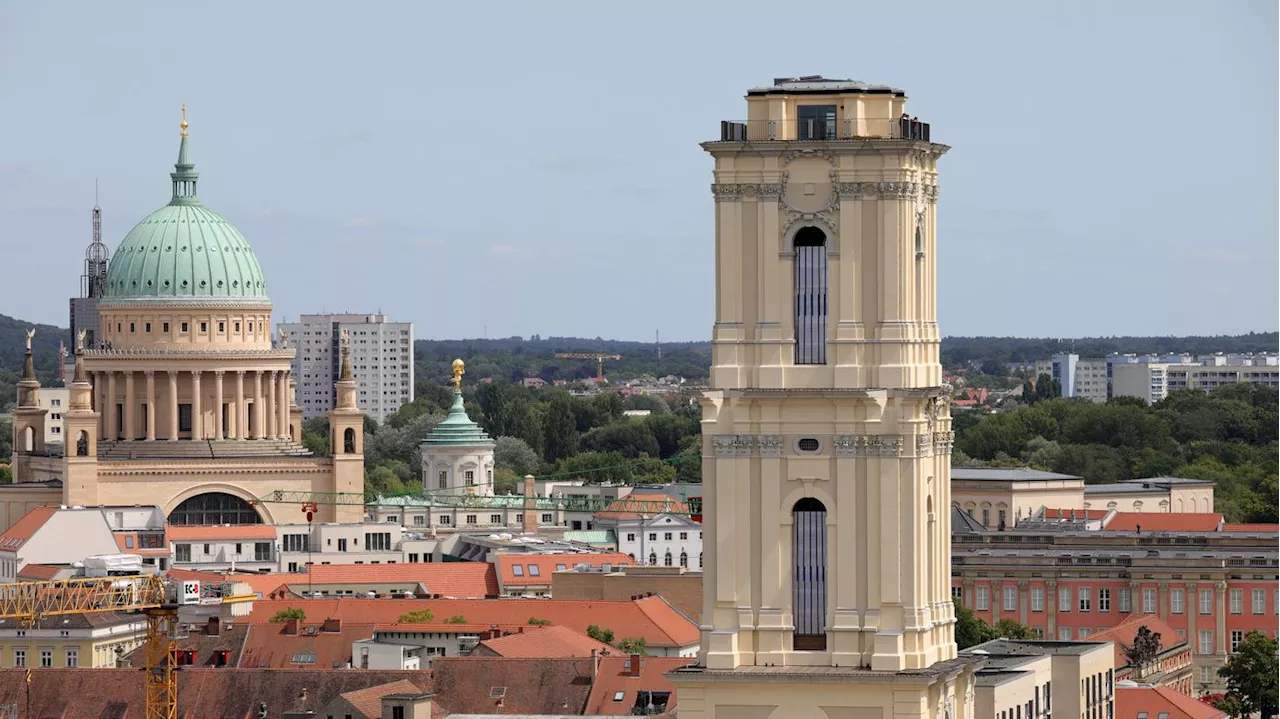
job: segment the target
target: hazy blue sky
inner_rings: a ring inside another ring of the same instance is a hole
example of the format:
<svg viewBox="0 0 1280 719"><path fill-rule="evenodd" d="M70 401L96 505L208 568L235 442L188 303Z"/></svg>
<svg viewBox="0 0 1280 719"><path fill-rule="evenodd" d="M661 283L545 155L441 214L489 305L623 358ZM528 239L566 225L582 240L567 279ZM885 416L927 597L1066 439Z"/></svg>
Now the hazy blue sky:
<svg viewBox="0 0 1280 719"><path fill-rule="evenodd" d="M113 249L132 225L169 199L180 103L187 103L202 200L242 229L262 260L279 319L313 311L382 311L416 322L419 337L570 335L638 339L705 339L712 324L712 162L697 145L718 135L718 121L745 116L744 90L783 75L825 74L906 88L911 112L933 124L933 138L954 147L942 162L940 220L941 327L946 334L1050 335L1234 333L1277 329L1277 3L1271 0L1220 2L711 2L215 3L4 3L0 20L0 313L65 326L89 234L95 177L100 179L106 243Z"/></svg>

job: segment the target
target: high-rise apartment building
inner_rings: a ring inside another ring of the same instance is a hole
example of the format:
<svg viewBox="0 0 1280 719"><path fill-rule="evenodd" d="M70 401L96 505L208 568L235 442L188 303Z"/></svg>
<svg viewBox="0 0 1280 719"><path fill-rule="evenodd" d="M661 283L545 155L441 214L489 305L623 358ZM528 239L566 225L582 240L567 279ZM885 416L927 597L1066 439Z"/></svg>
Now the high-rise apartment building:
<svg viewBox="0 0 1280 719"><path fill-rule="evenodd" d="M1275 388L1280 388L1280 366L1272 364L1234 365L1136 362L1134 363L1112 363L1112 396L1125 396L1138 397L1149 403L1154 403L1163 399L1168 393L1182 389L1196 389L1211 391L1219 387L1239 382L1249 382L1263 384Z"/></svg>
<svg viewBox="0 0 1280 719"><path fill-rule="evenodd" d="M678 689L680 719L814 717L972 717L976 660L957 655L950 587L950 395L940 366L937 315L937 164L948 148L930 141L929 125L909 117L903 90L851 81L802 76L747 91L747 121L721 123L720 139L701 145L714 158L715 240L715 318L710 389L703 397L704 603L698 663L668 675Z"/></svg>
<svg viewBox="0 0 1280 719"><path fill-rule="evenodd" d="M1106 359L1081 359L1075 353L1064 353L1053 356L1050 362L1052 379L1060 381L1063 397L1081 397L1096 402L1106 402L1108 395L1108 376Z"/></svg>
<svg viewBox="0 0 1280 719"><path fill-rule="evenodd" d="M334 406L334 383L338 376L340 359L339 341L343 328L349 332L352 368L358 387L358 404L367 415L380 422L414 399L414 371L413 324L406 322L389 322L385 314L303 314L296 323L280 323L278 327L290 346L296 349L292 371L298 387L297 402L302 407L304 419L322 416Z"/></svg>

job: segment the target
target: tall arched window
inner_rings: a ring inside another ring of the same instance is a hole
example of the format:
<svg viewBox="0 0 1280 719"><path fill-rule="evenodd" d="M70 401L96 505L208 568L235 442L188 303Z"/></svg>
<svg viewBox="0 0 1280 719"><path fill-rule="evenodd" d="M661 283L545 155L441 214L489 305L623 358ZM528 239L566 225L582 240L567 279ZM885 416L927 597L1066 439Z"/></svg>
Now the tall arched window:
<svg viewBox="0 0 1280 719"><path fill-rule="evenodd" d="M80 430L77 435L76 450L76 456L88 456L89 452L88 442L89 444L88 433L84 430Z"/></svg>
<svg viewBox="0 0 1280 719"><path fill-rule="evenodd" d="M35 437L34 429L30 426L27 426L22 433L23 440L21 449L26 452L30 452L34 451Z"/></svg>
<svg viewBox="0 0 1280 719"><path fill-rule="evenodd" d="M796 364L826 364L827 308L827 237L823 231L815 227L802 227L794 237L795 263L795 312Z"/></svg>
<svg viewBox="0 0 1280 719"><path fill-rule="evenodd" d="M168 517L168 522L173 525L261 524L262 520L254 507L240 497L220 492L210 492L191 497L183 501Z"/></svg>
<svg viewBox="0 0 1280 719"><path fill-rule="evenodd" d="M652 566L657 566L657 557L656 552L651 551L648 560L648 564Z"/></svg>
<svg viewBox="0 0 1280 719"><path fill-rule="evenodd" d="M353 428L345 428L343 435L343 452L347 454L351 454L355 453L355 433Z"/></svg>
<svg viewBox="0 0 1280 719"><path fill-rule="evenodd" d="M794 541L793 546L793 609L795 629L793 647L797 650L826 650L826 626L827 587L826 578L827 551L826 508L822 502L813 498L805 498L798 501L793 508Z"/></svg>
<svg viewBox="0 0 1280 719"><path fill-rule="evenodd" d="M679 560L679 566L684 568L688 567L688 553L682 550Z"/></svg>
<svg viewBox="0 0 1280 719"><path fill-rule="evenodd" d="M673 563L673 556L670 550L665 552L664 559L664 566L670 567Z"/></svg>

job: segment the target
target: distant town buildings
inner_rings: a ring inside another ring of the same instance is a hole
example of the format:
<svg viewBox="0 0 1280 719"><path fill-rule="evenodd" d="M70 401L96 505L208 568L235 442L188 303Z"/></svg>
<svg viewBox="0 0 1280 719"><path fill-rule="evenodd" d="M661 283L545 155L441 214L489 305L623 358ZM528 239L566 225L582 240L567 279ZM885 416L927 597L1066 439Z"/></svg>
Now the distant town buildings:
<svg viewBox="0 0 1280 719"><path fill-rule="evenodd" d="M1077 397L1103 403L1110 397L1127 396L1140 398L1149 403L1159 402L1170 392L1181 389L1200 389L1208 391L1224 385L1239 382L1252 382L1280 388L1280 359L1274 354L1216 354L1195 356L1187 354L1151 355L1112 355L1105 358L1083 359L1073 353L1062 353L1031 365L1011 365L1011 371L1033 370L1036 375L1046 374L1060 383L1063 397Z"/></svg>
<svg viewBox="0 0 1280 719"><path fill-rule="evenodd" d="M288 345L296 350L292 365L293 375L298 384L298 404L302 407L304 420L322 416L335 406L334 384L338 377L340 357L339 340L343 330L348 331L351 342L351 365L358 388L357 403L367 415L380 422L414 399L414 371L413 322L390 322L384 314L304 314L294 323L278 323L278 328L287 338Z"/></svg>

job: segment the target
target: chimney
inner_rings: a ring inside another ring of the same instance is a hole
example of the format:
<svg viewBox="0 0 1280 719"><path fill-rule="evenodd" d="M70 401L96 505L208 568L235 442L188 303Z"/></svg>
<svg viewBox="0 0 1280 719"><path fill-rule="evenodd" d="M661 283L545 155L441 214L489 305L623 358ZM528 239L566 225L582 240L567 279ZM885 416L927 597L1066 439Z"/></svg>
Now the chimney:
<svg viewBox="0 0 1280 719"><path fill-rule="evenodd" d="M522 518L522 531L528 534L536 534L538 529L535 480L533 475L525 475L523 483L524 504Z"/></svg>
<svg viewBox="0 0 1280 719"><path fill-rule="evenodd" d="M639 677L641 674L641 655L632 653L630 656L629 664L630 668L628 677Z"/></svg>
<svg viewBox="0 0 1280 719"><path fill-rule="evenodd" d="M285 623L284 634L292 636L297 636L299 633L300 621L297 619L288 619Z"/></svg>
<svg viewBox="0 0 1280 719"><path fill-rule="evenodd" d="M594 685L597 679L600 656L599 655L598 650L593 648L591 651L592 671L592 685Z"/></svg>
<svg viewBox="0 0 1280 719"><path fill-rule="evenodd" d="M323 623L322 627L322 631L328 633L337 633L341 631L341 622L340 618L326 618Z"/></svg>
<svg viewBox="0 0 1280 719"><path fill-rule="evenodd" d="M219 636L220 634L221 625L219 617L215 616L211 616L208 621L205 634L211 636Z"/></svg>

